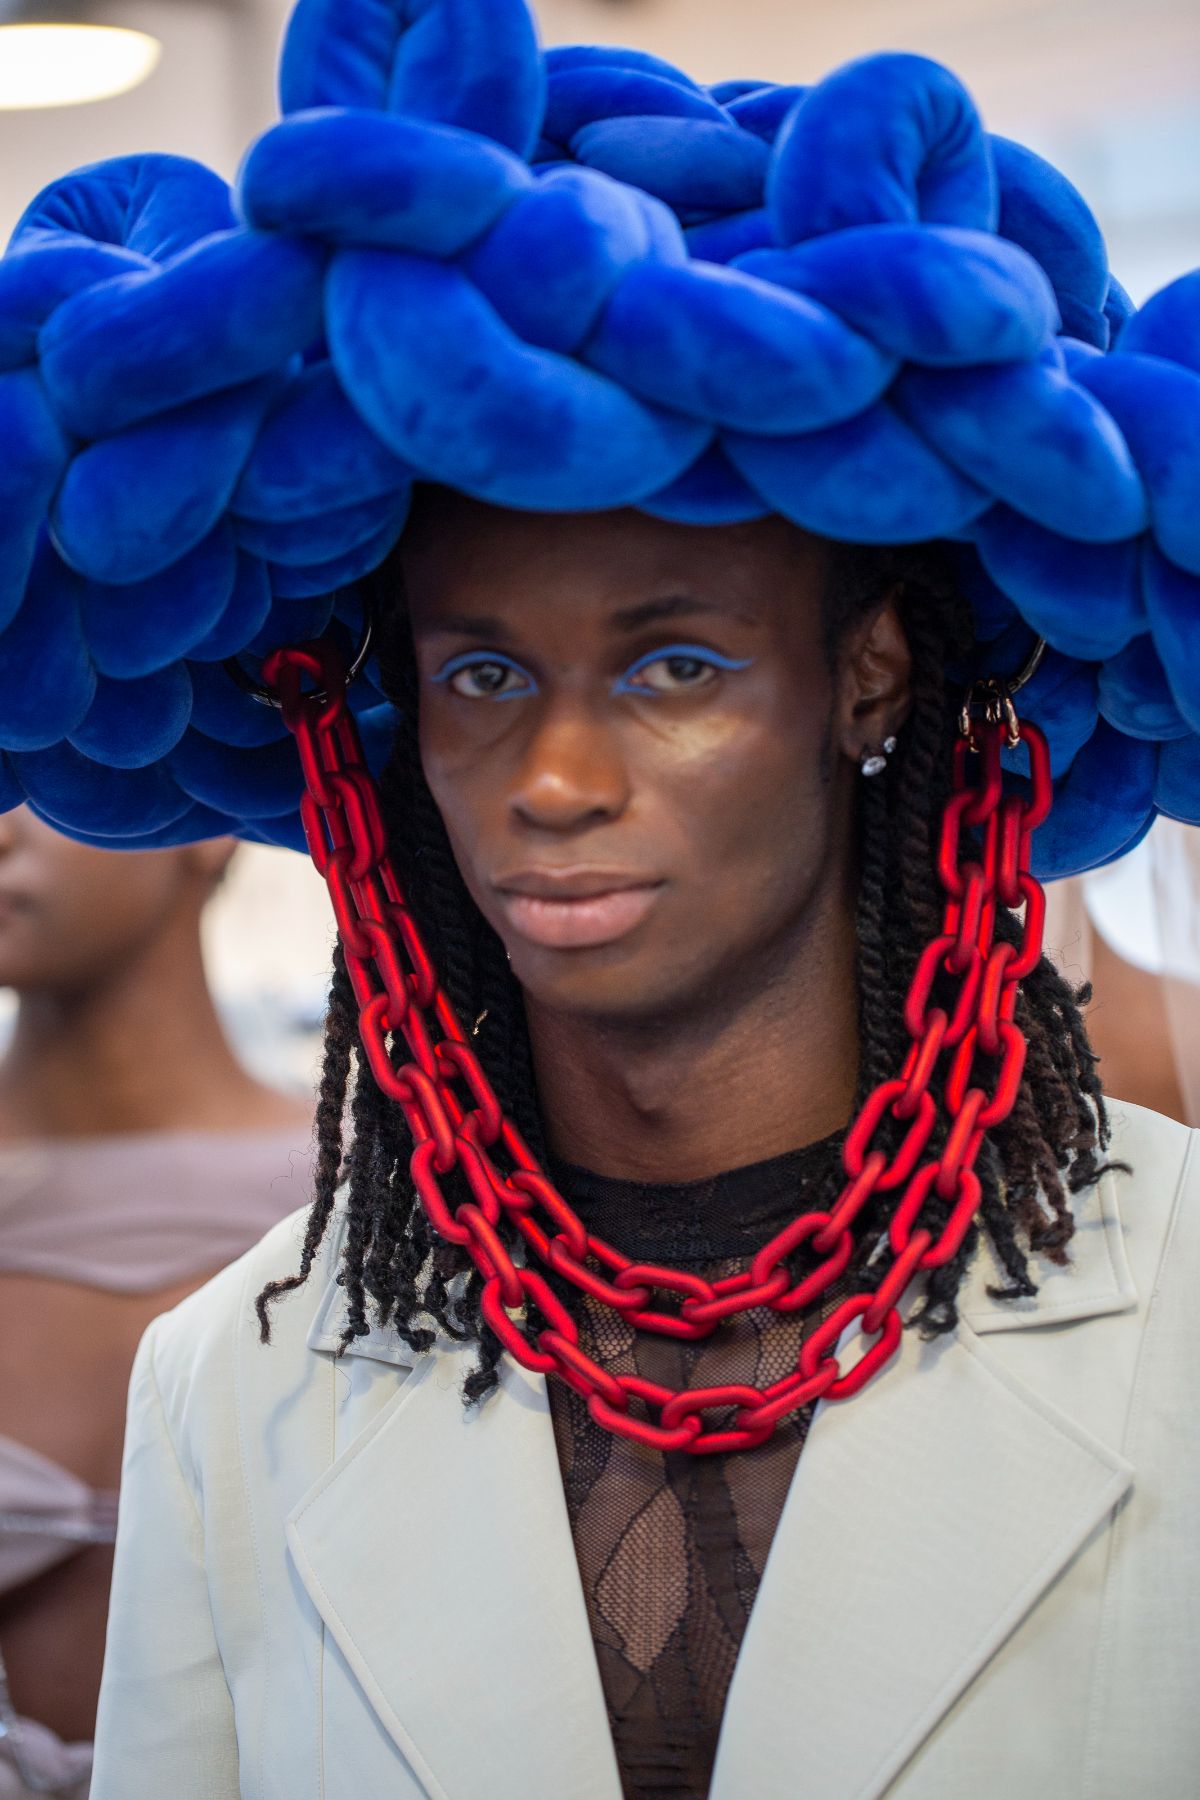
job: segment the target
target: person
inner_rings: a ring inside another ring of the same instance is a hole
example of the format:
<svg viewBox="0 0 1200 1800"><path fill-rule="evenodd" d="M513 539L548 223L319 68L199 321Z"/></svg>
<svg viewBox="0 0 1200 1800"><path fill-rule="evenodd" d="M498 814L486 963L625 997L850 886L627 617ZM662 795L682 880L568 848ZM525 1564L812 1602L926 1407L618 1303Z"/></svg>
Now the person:
<svg viewBox="0 0 1200 1800"><path fill-rule="evenodd" d="M908 1348L910 1391L869 1390L841 1414L796 1412L760 1447L699 1459L611 1436L573 1390L498 1364L479 1289L424 1231L408 1179L405 1118L358 1063L345 1209L332 1177L356 1009L345 972L334 983L322 1099L324 1171L301 1265L320 1274L314 1302L283 1299L290 1224L149 1335L131 1402L138 1501L115 1597L99 1792L148 1792L201 1753L213 1793L246 1791L246 1759L263 1758L268 1792L555 1793L572 1768L582 1791L616 1795L627 1795L789 1793L800 1757L816 1794L874 1793L940 1719L897 1791L949 1796L978 1759L998 1794L1085 1753L1088 1712L1153 1627L1170 1637L1159 1657L1191 1654L1158 1612L1128 1631L1094 1685L1074 1667L1071 1706L1038 1707L1038 1689L1121 1599L1104 1589L1105 1530L1132 1478L1118 1416L1128 1393L1083 1375L1098 1363L1121 1385L1133 1377L1164 1232L1186 1201L1186 1132L1134 1109L1117 1112L1115 1152L1137 1182L1105 1162L1106 1117L1072 990L1043 961L1023 989L1033 1077L997 1142L983 1215L993 1251L962 1298L963 1256L935 1273L924 1306L931 1343ZM388 582L394 619L404 592L416 651L398 642L390 679L407 709L419 682L421 749L408 732L385 779L386 812L406 886L507 1109L533 1140L543 1120L549 1169L590 1232L634 1260L720 1280L801 1212L828 1207L839 1189L846 1120L895 1057L900 1000L930 922L932 824L948 778L944 654L957 609L925 588L856 582L829 547L778 520L725 529L673 526L632 513L555 517L507 513L441 495L421 507ZM599 1303L577 1311L581 1346L607 1370L676 1388L766 1387L853 1285L796 1314L746 1313L719 1339L644 1338ZM1173 1469L1183 1398L1165 1378L1162 1425L1142 1424L1129 1579L1191 1581L1184 1543L1193 1495ZM1155 1760L1157 1792L1185 1792L1192 1725L1174 1708ZM883 1708L834 1705L865 1659ZM895 737L887 776L862 777L862 758ZM291 1731L321 1695L320 1749ZM1143 1546L1142 1507L1170 1512L1160 1540ZM261 1350L251 1313L260 1290L273 1348ZM952 1702L991 1656L963 1713ZM1009 1626L1041 1599L1005 1657ZM1140 1739L1139 1709L1113 1727ZM1027 1741L1007 1742L1016 1706Z"/></svg>
<svg viewBox="0 0 1200 1800"><path fill-rule="evenodd" d="M1164 819L1132 854L1109 869L1052 885L1047 894L1046 940L1069 979L1089 982L1094 995L1088 1018L1089 1037L1103 1061L1107 1086L1132 1100L1194 1126L1200 1124L1200 1048L1195 1001L1200 972L1197 949L1200 914L1200 850L1188 828Z"/></svg>
<svg viewBox="0 0 1200 1800"><path fill-rule="evenodd" d="M1042 955L1043 878L1100 865L1143 836L1158 812L1199 823L1195 616L1193 277L1131 308L1081 196L1035 156L984 132L961 85L921 57L863 58L804 90L736 82L703 88L655 57L595 46L541 54L523 0L392 8L301 0L283 49L283 121L250 149L233 204L202 171L151 161L81 172L32 203L7 263L12 322L41 321L17 403L29 456L6 558L17 643L54 629L71 682L36 714L0 692L10 785L79 834L152 842L232 828L309 847L338 919L312 1205L148 1329L135 1366L92 1800L214 1796L816 1796L1190 1793L1198 1763L1194 1407L1181 1353L1197 1266L1194 1141L1186 1127L1104 1098L1075 991ZM119 595L154 691L114 713L92 682L110 664Z"/></svg>
<svg viewBox="0 0 1200 1800"><path fill-rule="evenodd" d="M0 1392L0 1794L86 1793L103 1650L128 1377L138 1339L154 1314L172 1306L245 1249L303 1198L312 1113L305 1105L254 1080L237 1062L224 1036L203 974L200 916L237 847L228 839L130 856L72 843L22 807L0 817L0 981L19 1002L0 1066L0 1339L6 1376Z"/></svg>

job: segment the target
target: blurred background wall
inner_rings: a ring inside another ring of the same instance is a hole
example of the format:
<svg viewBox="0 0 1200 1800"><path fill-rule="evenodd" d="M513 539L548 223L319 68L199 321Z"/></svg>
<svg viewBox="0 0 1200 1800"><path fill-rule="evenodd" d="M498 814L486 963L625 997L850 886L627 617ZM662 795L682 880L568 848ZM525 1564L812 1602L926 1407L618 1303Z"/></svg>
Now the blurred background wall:
<svg viewBox="0 0 1200 1800"><path fill-rule="evenodd" d="M914 49L945 61L968 82L990 128L1018 137L1056 161L1082 187L1109 237L1114 268L1137 300L1200 257L1200 5L1187 0L976 0L537 0L536 9L546 42L605 41L632 43L668 57L704 80L751 75L779 81L810 81L853 55L880 48ZM6 235L38 187L80 163L135 150L160 149L200 157L231 178L246 143L273 118L276 51L290 7L287 0L97 0L88 10L96 19L136 26L161 39L164 54L150 80L124 96L84 106L0 113L0 234Z"/></svg>
<svg viewBox="0 0 1200 1800"><path fill-rule="evenodd" d="M1200 5L1191 0L953 0L535 0L546 42L603 41L635 44L667 57L703 80L745 76L802 83L869 49L912 49L943 60L965 79L990 127L1049 155L1083 190L1107 235L1113 268L1137 302L1200 259ZM0 240L41 186L79 164L146 149L199 157L232 180L244 148L276 115L274 81L278 47L290 8L288 0L93 0L90 17L147 30L163 44L159 64L144 84L112 100L37 110L0 111ZM247 846L207 921L213 980L245 1052L269 1074L304 1083L312 1070L331 939L323 888L303 859ZM1124 949L1136 957L1142 912L1135 885L1122 911Z"/></svg>

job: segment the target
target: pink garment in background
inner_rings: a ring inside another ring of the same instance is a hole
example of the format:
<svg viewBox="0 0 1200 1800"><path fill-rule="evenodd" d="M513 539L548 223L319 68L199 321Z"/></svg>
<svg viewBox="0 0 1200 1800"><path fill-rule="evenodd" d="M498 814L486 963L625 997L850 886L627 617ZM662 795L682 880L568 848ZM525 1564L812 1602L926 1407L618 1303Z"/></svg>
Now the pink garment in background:
<svg viewBox="0 0 1200 1800"><path fill-rule="evenodd" d="M62 1140L28 1140L0 1145L0 1271L74 1282L122 1295L158 1293L219 1269L249 1248L281 1217L305 1204L310 1195L311 1149L299 1128L267 1132L157 1132ZM24 1445L0 1435L0 1593L5 1593L91 1544L114 1541L117 1494L88 1488L77 1476ZM14 1714L0 1657L0 1800L27 1800L50 1793L62 1800L87 1800L92 1745L65 1743L45 1727Z"/></svg>
<svg viewBox="0 0 1200 1800"><path fill-rule="evenodd" d="M273 1223L308 1200L311 1148L301 1127L267 1132L148 1132L77 1139L27 1140L0 1145L0 1271L67 1280L121 1294L153 1293L210 1269L222 1267L258 1240Z"/></svg>

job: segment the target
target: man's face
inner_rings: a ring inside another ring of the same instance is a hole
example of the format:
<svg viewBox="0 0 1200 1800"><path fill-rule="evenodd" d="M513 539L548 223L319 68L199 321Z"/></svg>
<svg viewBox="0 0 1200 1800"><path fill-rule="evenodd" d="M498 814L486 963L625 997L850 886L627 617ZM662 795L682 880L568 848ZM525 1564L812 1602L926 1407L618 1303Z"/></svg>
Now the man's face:
<svg viewBox="0 0 1200 1800"><path fill-rule="evenodd" d="M513 972L531 999L552 1009L627 1022L662 1019L697 1008L740 981L765 980L784 942L803 932L818 892L846 882L853 765L830 744L835 685L823 650L820 607L826 548L777 518L739 527L701 529L664 524L632 511L588 516L521 515L439 495L420 516L405 549L405 578L420 673L420 734L423 765L466 885L508 951Z"/></svg>

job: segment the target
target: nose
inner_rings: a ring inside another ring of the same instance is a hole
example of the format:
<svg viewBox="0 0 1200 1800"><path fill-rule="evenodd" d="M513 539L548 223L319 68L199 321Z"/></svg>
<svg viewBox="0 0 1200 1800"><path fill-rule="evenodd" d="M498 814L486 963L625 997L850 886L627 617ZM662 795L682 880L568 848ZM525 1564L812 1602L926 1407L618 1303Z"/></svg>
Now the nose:
<svg viewBox="0 0 1200 1800"><path fill-rule="evenodd" d="M524 826L559 833L574 832L618 817L630 801L628 772L612 727L592 711L572 702L546 708L526 746L509 799L512 812Z"/></svg>

